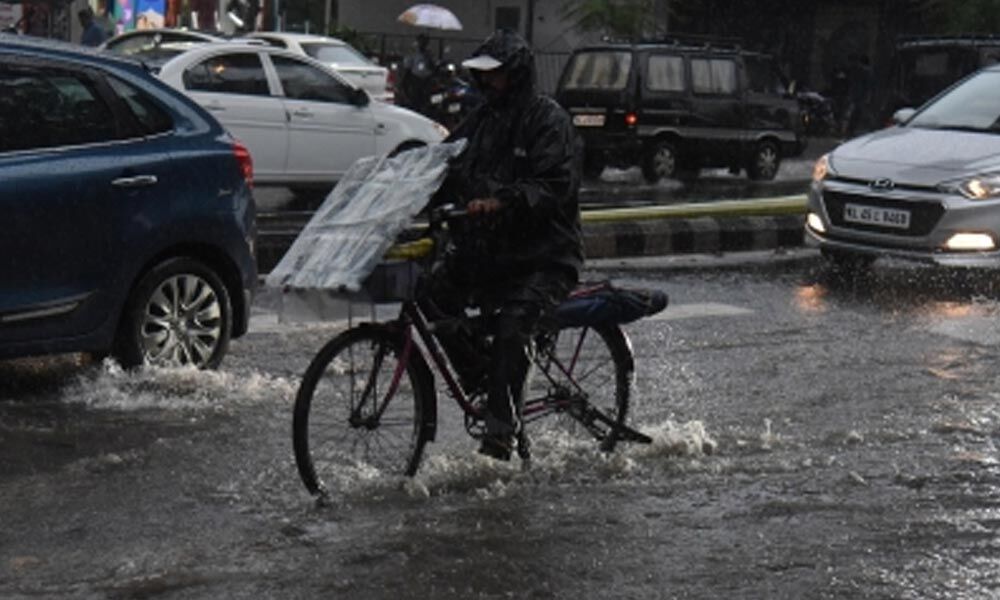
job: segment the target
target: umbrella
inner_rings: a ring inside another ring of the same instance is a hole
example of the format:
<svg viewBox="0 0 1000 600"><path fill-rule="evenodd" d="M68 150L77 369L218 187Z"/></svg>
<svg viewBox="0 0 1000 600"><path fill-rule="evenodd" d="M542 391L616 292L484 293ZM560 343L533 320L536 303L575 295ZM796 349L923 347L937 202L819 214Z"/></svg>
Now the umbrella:
<svg viewBox="0 0 1000 600"><path fill-rule="evenodd" d="M411 25L446 30L462 30L462 25L455 15L449 9L433 4L417 4L409 8L399 15L397 20Z"/></svg>

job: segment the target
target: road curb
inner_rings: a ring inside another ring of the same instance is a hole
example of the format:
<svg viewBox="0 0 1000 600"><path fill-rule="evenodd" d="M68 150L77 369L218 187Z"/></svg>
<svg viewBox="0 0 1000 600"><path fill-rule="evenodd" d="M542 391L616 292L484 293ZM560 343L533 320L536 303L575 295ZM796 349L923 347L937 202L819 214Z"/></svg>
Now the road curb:
<svg viewBox="0 0 1000 600"><path fill-rule="evenodd" d="M730 200L648 207L593 210L582 212L585 253L588 258L616 258L700 253L705 254L798 247L804 243L803 227L806 202L805 194L746 200ZM259 218L258 247L258 268L261 273L268 273L283 256L309 217L309 213L262 213Z"/></svg>
<svg viewBox="0 0 1000 600"><path fill-rule="evenodd" d="M797 247L803 244L803 230L806 199L804 194L751 200L734 200L630 209L614 209L585 212L583 218L585 251L588 258L608 258L698 253L715 253Z"/></svg>

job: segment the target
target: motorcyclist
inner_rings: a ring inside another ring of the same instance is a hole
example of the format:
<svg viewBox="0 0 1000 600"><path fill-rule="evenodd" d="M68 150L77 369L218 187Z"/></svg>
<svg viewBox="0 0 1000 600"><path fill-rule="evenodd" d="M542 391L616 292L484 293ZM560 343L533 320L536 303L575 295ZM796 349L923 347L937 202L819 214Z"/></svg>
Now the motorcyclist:
<svg viewBox="0 0 1000 600"><path fill-rule="evenodd" d="M521 427L520 418L524 382L528 366L527 343L539 319L562 301L577 282L583 261L581 228L578 201L582 147L568 114L553 100L536 92L534 59L528 44L513 31L500 30L487 39L463 64L470 71L475 86L483 93L484 102L457 127L448 140L467 139L467 147L454 163L434 203L455 202L465 206L469 216L455 225L452 246L436 272L431 293L436 309L453 316L464 310L471 300L497 310L488 365L477 365L466 359L477 354L464 350L454 334L438 335L466 385L475 385L477 366L485 371L487 401L486 432L479 452L497 459L508 460Z"/></svg>
<svg viewBox="0 0 1000 600"><path fill-rule="evenodd" d="M425 115L430 112L430 91L437 68L437 63L429 47L429 38L424 32L417 35L417 52L405 58L403 62L400 84L402 94L399 103L405 107Z"/></svg>

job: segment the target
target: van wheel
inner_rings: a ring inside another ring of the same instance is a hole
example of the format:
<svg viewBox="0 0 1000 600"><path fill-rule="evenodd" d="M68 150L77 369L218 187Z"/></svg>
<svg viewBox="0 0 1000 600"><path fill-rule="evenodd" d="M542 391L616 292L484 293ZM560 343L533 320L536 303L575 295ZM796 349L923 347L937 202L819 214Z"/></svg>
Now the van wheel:
<svg viewBox="0 0 1000 600"><path fill-rule="evenodd" d="M194 365L199 368L217 368L227 350L232 330L232 307L227 289L218 275L206 265L192 258L180 257L164 261L145 274L133 290L127 302L116 336L113 353L122 365L129 368L145 364L168 366Z"/></svg>
<svg viewBox="0 0 1000 600"><path fill-rule="evenodd" d="M659 140L649 147L643 160L642 171L645 178L649 183L655 183L664 178L673 178L677 170L678 159L675 146L672 142L665 140Z"/></svg>
<svg viewBox="0 0 1000 600"><path fill-rule="evenodd" d="M756 145L750 162L747 166L748 177L753 180L774 180L780 166L781 159L778 147L774 142L765 140L760 142Z"/></svg>

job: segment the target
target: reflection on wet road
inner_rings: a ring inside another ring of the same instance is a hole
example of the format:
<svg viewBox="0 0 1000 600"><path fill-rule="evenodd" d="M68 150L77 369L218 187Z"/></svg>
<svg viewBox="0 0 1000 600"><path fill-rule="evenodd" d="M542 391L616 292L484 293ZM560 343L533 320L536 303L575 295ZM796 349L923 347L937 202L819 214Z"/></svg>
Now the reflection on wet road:
<svg viewBox="0 0 1000 600"><path fill-rule="evenodd" d="M992 598L1000 594L997 572L1000 541L1000 476L996 444L1000 427L1000 308L998 282L991 276L880 262L869 276L844 280L825 274L816 255L803 252L800 260L692 270L622 269L600 275L668 290L672 302L663 317L628 326L639 364L633 420L657 441L605 457L594 446L537 429L534 466L527 471L478 456L448 398L440 397L441 431L416 478L404 481L375 474L343 483L329 507L316 508L297 481L290 446L290 410L298 379L312 355L339 325L284 326L274 318L274 298L260 298L251 335L236 341L221 373L178 371L122 372L110 364L73 358L0 363L0 504L5 508L0 536L0 597L243 598L800 598Z"/></svg>

